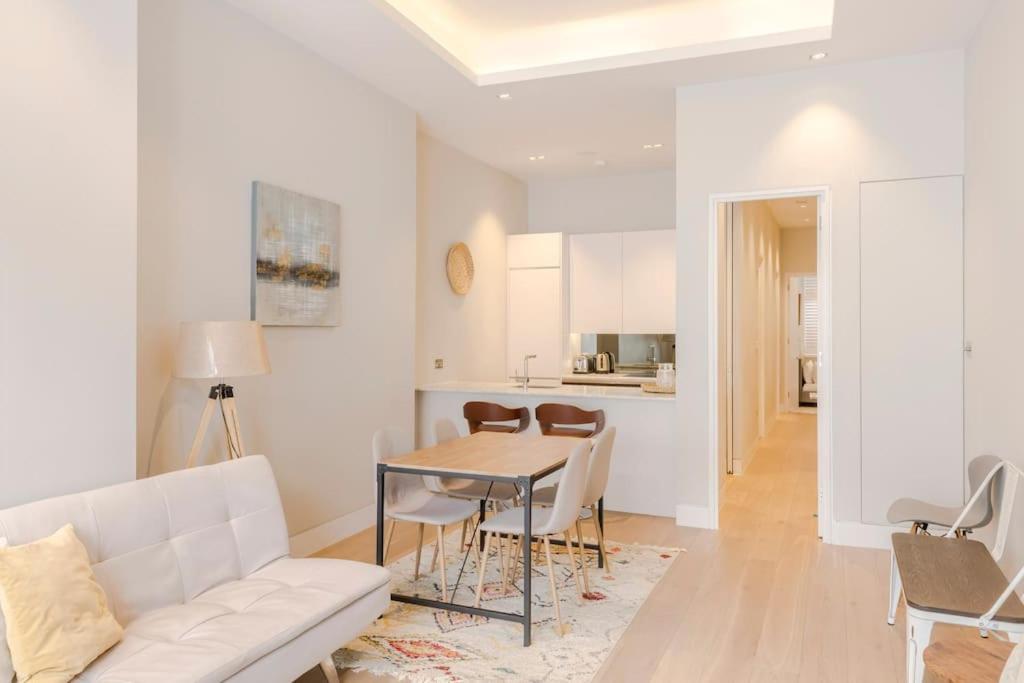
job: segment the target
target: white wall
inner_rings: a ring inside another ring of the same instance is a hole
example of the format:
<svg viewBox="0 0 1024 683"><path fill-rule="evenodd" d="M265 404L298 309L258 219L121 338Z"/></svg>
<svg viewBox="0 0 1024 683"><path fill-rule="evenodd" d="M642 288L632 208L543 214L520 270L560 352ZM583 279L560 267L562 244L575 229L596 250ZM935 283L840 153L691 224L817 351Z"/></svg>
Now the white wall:
<svg viewBox="0 0 1024 683"><path fill-rule="evenodd" d="M414 427L416 126L413 112L226 4L212 0L143 3L140 15L140 375L139 470L145 475L151 450L154 473L181 467L205 397L206 383L171 380L173 346L180 320L249 318L251 225L251 182L257 179L339 203L341 207L341 324L332 328L267 328L272 375L237 381L238 403L248 451L269 456L282 494L289 530L294 535L371 505L373 497L370 445L373 430L388 424L411 432ZM204 461L223 456L222 430L211 428Z"/></svg>
<svg viewBox="0 0 1024 683"><path fill-rule="evenodd" d="M529 231L577 233L672 229L675 225L675 170L667 170L644 173L530 181L529 186Z"/></svg>
<svg viewBox="0 0 1024 683"><path fill-rule="evenodd" d="M963 173L963 53L956 51L849 65L806 69L798 72L677 89L677 211L678 219L680 386L687 388L677 397L683 439L680 493L684 505L707 507L708 490L708 378L707 323L709 196L713 193L828 185L832 190L833 346L833 455L837 487L833 506L839 520L860 521L859 320L858 198L860 181Z"/></svg>
<svg viewBox="0 0 1024 683"><path fill-rule="evenodd" d="M803 228L783 229L781 235L781 262L782 272L795 274L810 273L815 273L817 266L817 229L813 227Z"/></svg>
<svg viewBox="0 0 1024 683"><path fill-rule="evenodd" d="M482 163L429 136L418 135L417 209L416 345L416 380L418 384L448 380L499 381L505 379L506 321L506 235L526 231L527 196L526 185L517 179ZM450 289L445 268L447 252L456 242L465 242L473 255L475 273L471 290L465 295L457 295ZM444 369L434 369L435 358L444 358Z"/></svg>
<svg viewBox="0 0 1024 683"><path fill-rule="evenodd" d="M965 423L968 460L982 453L992 453L1024 465L1024 422L1020 419L1024 406L1024 366L1020 343L1024 336L1024 313L1018 301L1024 282L1020 256L1024 251L1024 231L1019 196L1024 179L1021 161L1024 156L1024 84L1020 73L1024 58L1024 46L1018 33L1024 24L1024 5L1018 0L996 0L967 51L966 88L966 136L967 140L965 274L966 338L974 347L966 362L966 405Z"/></svg>
<svg viewBox="0 0 1024 683"><path fill-rule="evenodd" d="M0 23L0 191L4 205L0 243L0 508L44 497L84 490L135 477L136 308L137 14L136 0L14 0L4 3Z"/></svg>

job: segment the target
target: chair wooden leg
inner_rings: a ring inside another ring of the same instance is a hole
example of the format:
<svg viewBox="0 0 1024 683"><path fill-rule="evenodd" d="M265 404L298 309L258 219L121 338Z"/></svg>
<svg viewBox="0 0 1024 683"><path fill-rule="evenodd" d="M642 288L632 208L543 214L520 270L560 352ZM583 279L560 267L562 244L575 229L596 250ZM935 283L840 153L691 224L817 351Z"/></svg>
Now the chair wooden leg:
<svg viewBox="0 0 1024 683"><path fill-rule="evenodd" d="M481 560L479 564L479 575L477 588L474 606L479 608L483 589L487 562L492 534L489 533L485 535L485 540Z"/></svg>
<svg viewBox="0 0 1024 683"><path fill-rule="evenodd" d="M391 520L389 526L383 553L383 562L386 566L388 553L395 528L396 524L396 520Z"/></svg>
<svg viewBox="0 0 1024 683"><path fill-rule="evenodd" d="M420 567L421 555L424 533L424 523L418 523L418 532L417 543L415 553L415 558L414 581L418 580Z"/></svg>
<svg viewBox="0 0 1024 683"><path fill-rule="evenodd" d="M585 547L585 543L582 532L582 524L579 517L576 522L576 530L578 542L579 553L581 557L581 565L583 578L584 590L587 595L591 592L589 584L587 561L587 552Z"/></svg>
<svg viewBox="0 0 1024 683"><path fill-rule="evenodd" d="M438 545L435 543L432 555L431 563L430 568L430 573L433 574L436 570L436 565L438 557ZM444 527L442 525L442 533L442 535L444 531Z"/></svg>
<svg viewBox="0 0 1024 683"><path fill-rule="evenodd" d="M557 628L557 632L560 637L564 635L565 631L561 618L560 609L553 563L551 557L549 537L545 536L543 540L547 563L550 584L552 595L552 600L556 618Z"/></svg>
<svg viewBox="0 0 1024 683"><path fill-rule="evenodd" d="M338 673L332 657L328 657L320 662L319 666L325 677L328 683L340 683Z"/></svg>
<svg viewBox="0 0 1024 683"><path fill-rule="evenodd" d="M583 590L580 581L576 564L575 554L573 548L572 536L568 529L563 534L572 573L576 585L578 596L582 602L583 596Z"/></svg>
<svg viewBox="0 0 1024 683"><path fill-rule="evenodd" d="M591 517L594 523L598 540L599 550L601 554L604 566L605 574L611 576L611 565L608 559L605 542L602 529L599 520L596 505L590 505Z"/></svg>
<svg viewBox="0 0 1024 683"><path fill-rule="evenodd" d="M500 573L501 584L504 589L506 583L507 575L505 548L505 538L500 534L497 535ZM508 544L511 545L511 538L508 539Z"/></svg>
<svg viewBox="0 0 1024 683"><path fill-rule="evenodd" d="M517 575L522 552L523 536L517 536L511 559L511 567L509 571L509 578L508 582L511 586L515 585ZM507 591L507 587L503 589L503 594Z"/></svg>
<svg viewBox="0 0 1024 683"><path fill-rule="evenodd" d="M436 549L440 556L440 576L442 591L442 597L443 601L448 601L448 595L446 569L446 562L444 546L444 526L437 526L437 532Z"/></svg>

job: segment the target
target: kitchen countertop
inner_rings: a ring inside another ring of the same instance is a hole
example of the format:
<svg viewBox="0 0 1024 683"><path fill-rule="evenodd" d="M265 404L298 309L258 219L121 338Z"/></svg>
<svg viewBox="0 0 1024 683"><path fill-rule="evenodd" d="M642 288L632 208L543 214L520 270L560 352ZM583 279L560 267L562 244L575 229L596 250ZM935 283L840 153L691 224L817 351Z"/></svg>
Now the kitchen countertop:
<svg viewBox="0 0 1024 683"><path fill-rule="evenodd" d="M423 385L416 389L420 392L442 392L484 394L504 394L547 397L576 397L658 401L674 401L675 394L657 394L645 392L639 387L589 385L531 386L525 390L519 385L509 382L486 382L453 381Z"/></svg>
<svg viewBox="0 0 1024 683"><path fill-rule="evenodd" d="M655 383L656 379L654 376L647 377L643 377L621 373L580 373L578 374L569 374L563 375L562 379L563 383L594 385L613 385L638 387L644 383Z"/></svg>

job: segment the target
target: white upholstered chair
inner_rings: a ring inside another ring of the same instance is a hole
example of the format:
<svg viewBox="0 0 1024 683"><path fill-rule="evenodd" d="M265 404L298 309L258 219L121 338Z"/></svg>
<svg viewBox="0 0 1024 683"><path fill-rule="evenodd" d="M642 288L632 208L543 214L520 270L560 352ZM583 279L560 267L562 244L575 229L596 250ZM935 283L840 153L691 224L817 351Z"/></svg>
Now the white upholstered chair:
<svg viewBox="0 0 1024 683"><path fill-rule="evenodd" d="M400 521L418 524L418 535L414 575L414 579L419 579L419 570L425 525L436 526L436 542L435 551L441 560L440 579L443 599L448 600L444 538L444 526L468 520L476 511L476 506L469 501L456 499L429 491L422 476L403 473L389 473L385 481L384 515L391 521L387 534L384 550L385 563L396 523ZM374 464L387 462L395 456L393 443L397 440L393 430L381 429L374 434L372 444Z"/></svg>
<svg viewBox="0 0 1024 683"><path fill-rule="evenodd" d="M616 432L615 427L607 427L592 440L593 448L588 469L585 492L581 504L580 518L576 520L577 536L580 542L581 558L585 561L585 550L583 549L582 520L588 518L593 521L606 573L611 574L611 566L608 561L603 532L597 515L597 503L604 495L610 473L610 463ZM556 498L559 484L539 489L533 493L532 499L535 504L543 506L551 506Z"/></svg>
<svg viewBox="0 0 1024 683"><path fill-rule="evenodd" d="M543 540L554 607L559 635L563 633L556 583L550 548L550 536L564 536L577 591L582 595L579 577L577 573L570 530L575 526L585 491L591 443L588 439L582 441L571 453L563 470L559 486L552 505L532 512L532 530L525 530L522 510L513 509L507 510L484 522L480 527L486 534L483 556L479 566L479 573L475 605L479 606L482 594L488 554L492 538L503 535L518 537L517 545L520 549L523 543L531 543L535 537ZM512 560L513 569L518 565L519 553L514 550ZM502 582L504 586L506 578L503 561L499 552L499 559L502 563Z"/></svg>

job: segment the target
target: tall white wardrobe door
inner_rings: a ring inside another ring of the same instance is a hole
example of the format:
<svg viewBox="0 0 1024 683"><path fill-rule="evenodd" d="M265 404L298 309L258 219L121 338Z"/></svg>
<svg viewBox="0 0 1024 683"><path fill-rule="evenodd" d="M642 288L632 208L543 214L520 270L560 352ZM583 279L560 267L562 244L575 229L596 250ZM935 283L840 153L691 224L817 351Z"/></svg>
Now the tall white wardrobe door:
<svg viewBox="0 0 1024 683"><path fill-rule="evenodd" d="M861 323L862 521L885 524L887 507L898 497L914 497L940 505L955 506L964 503L963 344L963 179L959 176L865 183L861 187Z"/></svg>

